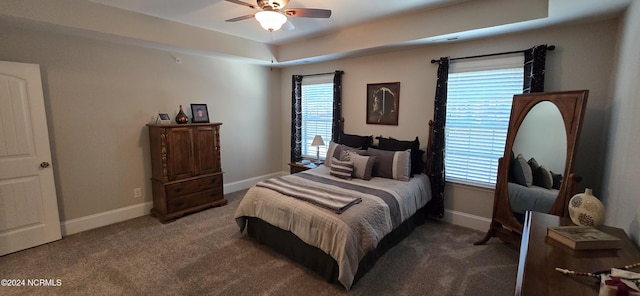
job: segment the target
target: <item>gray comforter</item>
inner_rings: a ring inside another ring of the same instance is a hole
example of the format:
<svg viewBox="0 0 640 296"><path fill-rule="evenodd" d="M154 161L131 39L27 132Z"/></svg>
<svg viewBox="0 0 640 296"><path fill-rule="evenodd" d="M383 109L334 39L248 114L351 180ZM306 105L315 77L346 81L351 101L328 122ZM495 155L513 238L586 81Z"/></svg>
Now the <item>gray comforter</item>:
<svg viewBox="0 0 640 296"><path fill-rule="evenodd" d="M352 206L341 214L306 201L291 197L265 187L257 186L251 187L240 203L234 216L242 232L246 223L245 217L255 217L294 234L306 243L319 248L335 259L339 267L338 279L345 288L350 289L360 261L368 252L374 249L383 237L425 205L431 198L429 181L426 175L416 175L408 182L382 178L374 178L368 182L357 178L349 181L330 176L328 168L323 166L301 173L282 177L291 182L307 186L317 186L321 184L330 188L332 192L342 192L346 195L361 198L361 202Z"/></svg>

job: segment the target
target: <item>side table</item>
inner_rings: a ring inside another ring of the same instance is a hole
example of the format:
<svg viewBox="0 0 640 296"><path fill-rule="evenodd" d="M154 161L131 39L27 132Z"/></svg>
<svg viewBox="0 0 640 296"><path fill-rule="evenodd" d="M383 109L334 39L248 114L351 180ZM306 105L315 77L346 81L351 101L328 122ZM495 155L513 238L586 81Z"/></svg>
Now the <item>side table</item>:
<svg viewBox="0 0 640 296"><path fill-rule="evenodd" d="M292 174L304 171L311 169L316 168L320 165L322 165L322 161L319 165L315 163L304 164L299 162L294 162L296 163L290 163L288 164L290 168L290 174Z"/></svg>
<svg viewBox="0 0 640 296"><path fill-rule="evenodd" d="M600 283L597 279L591 277L568 275L555 271L555 267L584 272L595 272L640 262L640 252L622 229L606 226L601 226L597 228L622 240L622 248L618 250L588 250L578 251L559 245L550 239L546 238L546 232L548 227L568 225L574 225L570 219L537 212L527 212L523 229L515 291L515 295L598 295Z"/></svg>

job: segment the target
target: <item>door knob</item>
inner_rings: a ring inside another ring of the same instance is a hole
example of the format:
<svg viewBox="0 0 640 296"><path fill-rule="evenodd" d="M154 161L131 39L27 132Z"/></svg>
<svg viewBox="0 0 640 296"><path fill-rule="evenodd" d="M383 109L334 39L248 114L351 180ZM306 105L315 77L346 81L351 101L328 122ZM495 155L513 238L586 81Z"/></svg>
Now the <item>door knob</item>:
<svg viewBox="0 0 640 296"><path fill-rule="evenodd" d="M47 168L51 165L47 162L42 162L40 165L41 168Z"/></svg>

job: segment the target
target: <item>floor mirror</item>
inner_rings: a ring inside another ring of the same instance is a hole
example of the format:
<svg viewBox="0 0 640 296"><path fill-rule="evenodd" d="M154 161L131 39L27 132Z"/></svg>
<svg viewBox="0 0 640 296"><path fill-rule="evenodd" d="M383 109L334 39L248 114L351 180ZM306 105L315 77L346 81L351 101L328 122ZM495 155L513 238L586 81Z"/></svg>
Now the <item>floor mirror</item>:
<svg viewBox="0 0 640 296"><path fill-rule="evenodd" d="M573 196L575 184L581 179L572 171L588 95L588 90L524 94L514 95L503 157L499 159L492 218L489 230L483 239L474 245L482 245L494 236L506 242L519 247L523 226L522 220L527 210L547 213L559 216L568 216L568 201Z"/></svg>

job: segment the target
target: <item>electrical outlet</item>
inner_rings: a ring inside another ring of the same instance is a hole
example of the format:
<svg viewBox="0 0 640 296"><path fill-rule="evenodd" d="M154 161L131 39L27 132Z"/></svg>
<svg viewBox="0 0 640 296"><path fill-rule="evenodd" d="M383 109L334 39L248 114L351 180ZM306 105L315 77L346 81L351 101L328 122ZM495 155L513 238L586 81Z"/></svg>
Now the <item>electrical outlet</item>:
<svg viewBox="0 0 640 296"><path fill-rule="evenodd" d="M134 188L133 190L134 194L134 197L137 198L141 197L142 195L142 193L141 188Z"/></svg>

